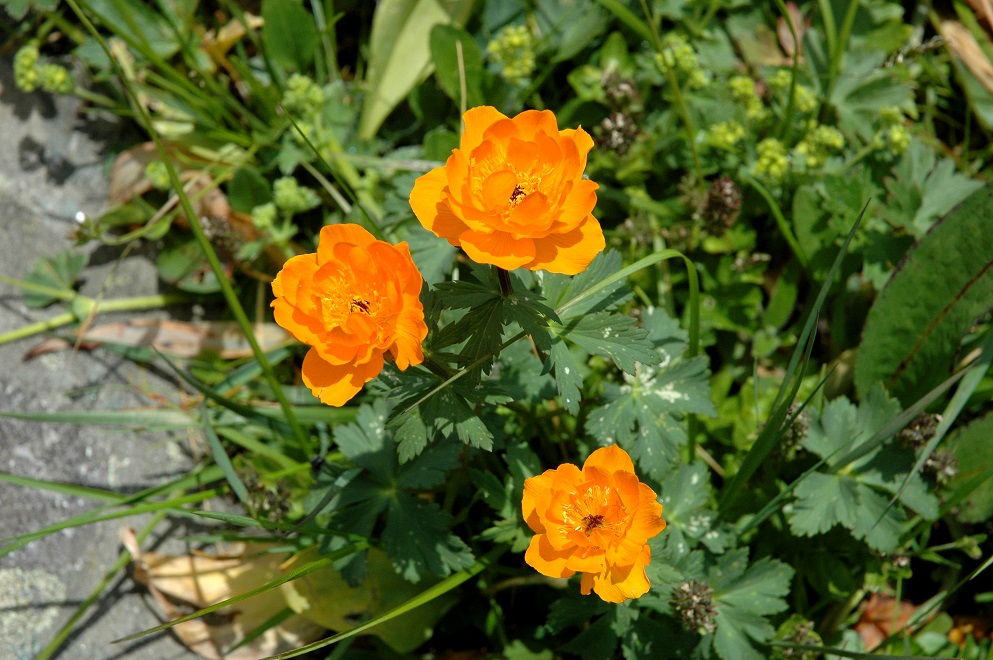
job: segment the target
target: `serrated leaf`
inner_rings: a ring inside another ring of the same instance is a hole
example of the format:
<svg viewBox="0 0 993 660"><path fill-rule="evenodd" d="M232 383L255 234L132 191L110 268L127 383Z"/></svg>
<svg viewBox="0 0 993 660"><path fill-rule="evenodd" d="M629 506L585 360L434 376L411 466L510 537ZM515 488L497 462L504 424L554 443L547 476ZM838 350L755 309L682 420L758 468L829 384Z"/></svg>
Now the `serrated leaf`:
<svg viewBox="0 0 993 660"><path fill-rule="evenodd" d="M398 572L411 582L418 582L426 572L445 578L455 571L471 568L475 562L473 554L463 541L449 531L451 517L437 505L401 492L388 505L387 520L382 537L383 546L393 559Z"/></svg>
<svg viewBox="0 0 993 660"><path fill-rule="evenodd" d="M710 570L710 584L714 591L714 605L717 612L717 629L713 639L714 648L723 660L754 659L759 660L764 657L752 645L752 641L762 643L768 641L775 634L775 630L765 617L788 608L784 598L789 592L794 569L776 559L764 558L746 569L748 549L739 549L724 554Z"/></svg>
<svg viewBox="0 0 993 660"><path fill-rule="evenodd" d="M975 180L957 172L955 162L947 158L938 159L934 150L917 140L913 140L893 171L894 176L884 180L889 193L888 202L881 210L882 215L893 225L905 228L917 238L923 238L936 219L950 211L958 203L983 186L981 181Z"/></svg>
<svg viewBox="0 0 993 660"><path fill-rule="evenodd" d="M402 488L419 489L425 489L437 486L445 481L446 472L458 466L461 448L453 443L435 443L429 447L420 455L413 460L400 467L397 474L397 485Z"/></svg>
<svg viewBox="0 0 993 660"><path fill-rule="evenodd" d="M552 340L549 331L549 321L558 322L558 318L553 309L544 304L544 300L536 294L526 291L522 293L518 292L507 298L503 307L505 314L505 322L516 322L529 335L540 350L546 351L550 349Z"/></svg>
<svg viewBox="0 0 993 660"><path fill-rule="evenodd" d="M581 398L581 390L583 383L579 362L574 358L565 342L560 340L553 343L550 348L548 366L552 371L563 407L572 415L578 414Z"/></svg>
<svg viewBox="0 0 993 660"><path fill-rule="evenodd" d="M858 407L841 397L829 402L819 414L815 412L803 444L809 450L827 460L834 473L812 473L800 482L795 491L796 501L789 515L789 524L795 534L809 536L826 532L837 525L844 526L856 539L864 539L873 549L891 551L896 548L906 515L900 507L887 507L889 498L880 493L897 493L906 474L914 467L913 451L889 445L877 447L846 467L839 464L842 453L856 448L901 413L900 406L877 388L873 388ZM900 501L925 517L937 518L937 501L926 489L919 476L914 475L900 494Z"/></svg>
<svg viewBox="0 0 993 660"><path fill-rule="evenodd" d="M981 220L993 216L993 186L987 186L970 196L946 216L911 250L870 309L855 364L855 385L861 396L880 381L906 405L916 401L946 378L961 341L975 321L993 305L993 235Z"/></svg>
<svg viewBox="0 0 993 660"><path fill-rule="evenodd" d="M73 292L77 280L87 261L87 255L67 250L63 250L49 257L42 257L37 260L31 272L24 277L25 281L66 292ZM33 291L24 291L24 305L33 308L41 308L58 301L60 298Z"/></svg>
<svg viewBox="0 0 993 660"><path fill-rule="evenodd" d="M470 475L473 483L486 503L498 513L505 515L509 513L508 508L511 500L507 488L492 472L470 469Z"/></svg>
<svg viewBox="0 0 993 660"><path fill-rule="evenodd" d="M635 374L637 362L643 365L654 365L662 361L648 337L648 333L645 329L637 327L637 321L631 317L607 312L599 312L586 315L572 322L561 331L562 335L591 354L608 356L624 371L629 374Z"/></svg>
<svg viewBox="0 0 993 660"><path fill-rule="evenodd" d="M615 250L610 250L598 254L585 270L574 276L568 276L538 271L543 295L550 306L557 309L593 286L603 281L622 268L622 259L620 253ZM562 317L562 322L590 313L612 309L632 295L623 281L618 281L594 296L568 308Z"/></svg>
<svg viewBox="0 0 993 660"><path fill-rule="evenodd" d="M716 415L710 396L708 380L707 358L700 356L690 360L679 361L661 370L642 368L636 376L624 375L625 385L606 384L604 398L607 403L591 411L587 423L587 431L603 444L617 443L626 448L641 467L656 479L660 478L678 458L679 447L686 443L686 432L680 420L685 413Z"/></svg>
<svg viewBox="0 0 993 660"><path fill-rule="evenodd" d="M391 480L395 466L393 447L386 447L385 425L386 413L386 403L380 398L372 405L362 404L355 423L336 427L334 436L336 443L343 454L356 464L362 467L385 482Z"/></svg>
<svg viewBox="0 0 993 660"><path fill-rule="evenodd" d="M394 433L394 439L397 444L397 452L400 463L404 464L421 454L429 440L428 430L420 416L420 412L416 409L411 412Z"/></svg>

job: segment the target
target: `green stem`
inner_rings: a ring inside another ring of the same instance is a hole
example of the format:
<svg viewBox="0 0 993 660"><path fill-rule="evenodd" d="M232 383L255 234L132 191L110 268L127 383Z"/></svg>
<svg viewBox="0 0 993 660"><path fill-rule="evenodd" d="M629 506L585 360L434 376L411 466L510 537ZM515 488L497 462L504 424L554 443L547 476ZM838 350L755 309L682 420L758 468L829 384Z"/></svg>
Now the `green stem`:
<svg viewBox="0 0 993 660"><path fill-rule="evenodd" d="M76 315L71 312L66 312L45 321L34 323L0 335L0 345L42 333L67 325L76 321L77 319Z"/></svg>
<svg viewBox="0 0 993 660"><path fill-rule="evenodd" d="M828 76L823 99L826 104L830 98L841 68L841 61L846 49L847 43L852 30L859 6L857 0L850 0L848 5L841 28L832 47L829 39L829 48L830 58Z"/></svg>
<svg viewBox="0 0 993 660"><path fill-rule="evenodd" d="M783 19L787 22L794 44L792 62L792 73L786 109L782 127L781 139L785 144L789 144L792 131L795 108L795 98L799 65L799 54L801 46L792 18L791 14L782 0L774 0Z"/></svg>
<svg viewBox="0 0 993 660"><path fill-rule="evenodd" d="M695 139L695 130L682 94L675 73L665 57L664 49L656 27L654 18L645 0L640 0L642 8L649 25L654 43L659 53L663 55L662 60L668 80L673 89L676 105L683 123L687 132L688 143L691 153L697 180L701 181L705 178Z"/></svg>
<svg viewBox="0 0 993 660"><path fill-rule="evenodd" d="M742 173L741 176L742 180L756 190L767 202L781 232L789 246L801 265L807 270L808 265L808 261L806 256L794 235L790 226L778 204L770 192L760 182L749 175Z"/></svg>
<svg viewBox="0 0 993 660"><path fill-rule="evenodd" d="M306 449L307 437L299 423L274 371L255 337L252 326L212 245L205 235L198 216L194 210L159 134L144 106L140 103L131 81L121 75L121 81L136 110L137 116L154 142L169 175L171 184L179 197L179 201L189 221L190 228L193 233L218 281L225 299L263 371L302 451ZM80 21L97 40L119 74L123 74L117 59L113 57L108 45L87 16L83 13L76 0L65 0Z"/></svg>
<svg viewBox="0 0 993 660"><path fill-rule="evenodd" d="M514 290L513 285L510 279L510 275L508 271L502 268L496 267L502 297L506 299L514 295Z"/></svg>
<svg viewBox="0 0 993 660"><path fill-rule="evenodd" d="M30 281L18 279L0 275L0 283L4 283L21 288L21 289L65 301L69 301L79 295L73 291L66 289L60 289L39 284Z"/></svg>

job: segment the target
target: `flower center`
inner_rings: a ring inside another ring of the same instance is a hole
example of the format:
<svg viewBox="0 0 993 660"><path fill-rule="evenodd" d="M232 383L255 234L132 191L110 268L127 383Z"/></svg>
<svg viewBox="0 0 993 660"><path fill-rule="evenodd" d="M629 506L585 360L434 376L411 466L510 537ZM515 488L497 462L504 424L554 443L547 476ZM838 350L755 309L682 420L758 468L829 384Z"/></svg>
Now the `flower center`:
<svg viewBox="0 0 993 660"><path fill-rule="evenodd" d="M370 316L371 313L369 307L370 303L358 296L353 295L350 305L350 312L360 312Z"/></svg>
<svg viewBox="0 0 993 660"><path fill-rule="evenodd" d="M604 526L604 516L601 514L590 514L583 518L582 523L583 530L588 538L593 530Z"/></svg>
<svg viewBox="0 0 993 660"><path fill-rule="evenodd" d="M517 171L511 165L511 170L516 172L517 184L511 194L509 201L512 208L517 206L527 195L538 189L541 183L541 176L531 174L527 172Z"/></svg>

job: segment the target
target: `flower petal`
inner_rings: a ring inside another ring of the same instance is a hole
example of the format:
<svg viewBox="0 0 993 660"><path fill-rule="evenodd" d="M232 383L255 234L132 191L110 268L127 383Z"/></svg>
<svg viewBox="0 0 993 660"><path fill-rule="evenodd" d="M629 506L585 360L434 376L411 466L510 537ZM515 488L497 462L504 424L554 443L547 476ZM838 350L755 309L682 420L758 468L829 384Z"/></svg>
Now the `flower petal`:
<svg viewBox="0 0 993 660"><path fill-rule="evenodd" d="M444 167L439 167L416 179L409 200L413 212L423 226L436 235L447 240L454 245L459 246L458 236L468 229L464 223L453 211L448 201L448 194L444 192L448 185L448 180Z"/></svg>
<svg viewBox="0 0 993 660"><path fill-rule="evenodd" d="M544 239L535 239L535 258L524 266L530 269L541 270L570 275L577 274L586 268L596 255L605 248L605 240L599 224L591 214L575 230L562 234L549 234Z"/></svg>
<svg viewBox="0 0 993 660"><path fill-rule="evenodd" d="M468 153L483 141L483 133L494 123L507 117L492 106L480 106L469 110L462 116L465 127L461 138L460 149Z"/></svg>
<svg viewBox="0 0 993 660"><path fill-rule="evenodd" d="M322 265L333 258L335 246L340 243L345 243L363 247L367 246L376 241L375 237L363 227L353 223L331 224L321 228L317 253L317 262Z"/></svg>
<svg viewBox="0 0 993 660"><path fill-rule="evenodd" d="M605 574L595 577L593 589L604 601L618 603L644 595L650 588L650 582L644 569L650 562L650 548L645 544L636 562L629 566L608 566Z"/></svg>
<svg viewBox="0 0 993 660"><path fill-rule="evenodd" d="M506 270L512 270L530 262L535 259L535 242L529 238L516 239L509 233L496 231L491 233L472 231L467 231L460 236L463 250L474 262L495 265Z"/></svg>
<svg viewBox="0 0 993 660"><path fill-rule="evenodd" d="M634 474L635 471L633 461L626 451L616 445L608 445L610 446L600 448L591 453L584 463L584 474L587 467L596 467L601 469L608 473L623 471Z"/></svg>
<svg viewBox="0 0 993 660"><path fill-rule="evenodd" d="M528 140L534 139L536 134L543 133L554 136L560 135L555 114L550 110L526 110L513 118L513 122L518 130L518 135L521 139Z"/></svg>
<svg viewBox="0 0 993 660"><path fill-rule="evenodd" d="M360 391L365 383L373 379L381 372L383 365L382 354L366 363L358 364L332 365L321 357L313 347L305 357L302 368L303 383L325 404L339 407L344 405Z"/></svg>
<svg viewBox="0 0 993 660"><path fill-rule="evenodd" d="M525 555L525 562L540 573L550 577L569 577L575 573L565 566L572 553L571 550L556 551L547 541L546 535L538 534L532 538Z"/></svg>

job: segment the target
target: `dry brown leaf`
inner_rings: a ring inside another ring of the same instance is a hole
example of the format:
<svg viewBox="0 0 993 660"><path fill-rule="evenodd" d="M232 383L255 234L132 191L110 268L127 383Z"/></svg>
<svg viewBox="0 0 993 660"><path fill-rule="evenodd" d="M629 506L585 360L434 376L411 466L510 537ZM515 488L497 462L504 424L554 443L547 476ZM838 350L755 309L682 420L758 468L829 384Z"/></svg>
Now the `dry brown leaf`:
<svg viewBox="0 0 993 660"><path fill-rule="evenodd" d="M869 652L894 633L903 630L918 607L907 601L901 601L898 607L895 599L891 596L873 593L865 603L855 628Z"/></svg>
<svg viewBox="0 0 993 660"><path fill-rule="evenodd" d="M246 25L249 29L256 30L263 26L264 21L261 17L245 12L242 17L236 18L231 20L217 31L211 30L206 33L203 38L203 47L215 62L220 63L224 60L226 53L247 34Z"/></svg>
<svg viewBox="0 0 993 660"><path fill-rule="evenodd" d="M81 348L92 348L102 343L109 343L138 348L153 348L164 353L181 358L192 358L207 354L217 354L223 359L234 359L252 356L253 352L237 323L228 321L188 322L154 319L134 319L126 321L103 324L90 328L79 337ZM290 335L283 329L272 322L253 325L254 334L263 351L273 350L288 340ZM25 355L24 359L28 360L43 354L71 348L72 344L62 339L49 339L37 345Z"/></svg>
<svg viewBox="0 0 993 660"><path fill-rule="evenodd" d="M148 164L159 159L158 153L154 143L148 142L130 148L120 153L115 159L110 171L108 200L109 206L116 206L127 202L135 197L143 195L152 189L152 184L145 175L145 170Z"/></svg>
<svg viewBox="0 0 993 660"><path fill-rule="evenodd" d="M988 91L993 92L993 66L983 49L969 30L959 21L945 20L940 23L938 28L939 32L947 41L948 46L953 52Z"/></svg>
<svg viewBox="0 0 993 660"><path fill-rule="evenodd" d="M792 58L797 51L802 57L802 47L804 36L811 24L811 20L808 16L805 20L802 12L793 1L786 3L787 13L795 31L799 46L795 45L789 24L784 17L780 16L777 20L777 33L780 45L787 56Z"/></svg>
<svg viewBox="0 0 993 660"><path fill-rule="evenodd" d="M259 587L281 576L280 564L288 558L288 553L267 553L269 546L261 544L234 544L225 555L192 554L188 555L166 555L141 551L133 530L124 529L120 537L133 559L135 581L146 586L166 619L176 619L184 613L178 604L200 609ZM299 647L317 639L325 633L325 629L298 615L293 615L250 642L231 652L226 651L240 643L245 636L288 607L282 591L277 588L216 611L210 615L175 625L171 629L185 646L207 660L256 660Z"/></svg>

